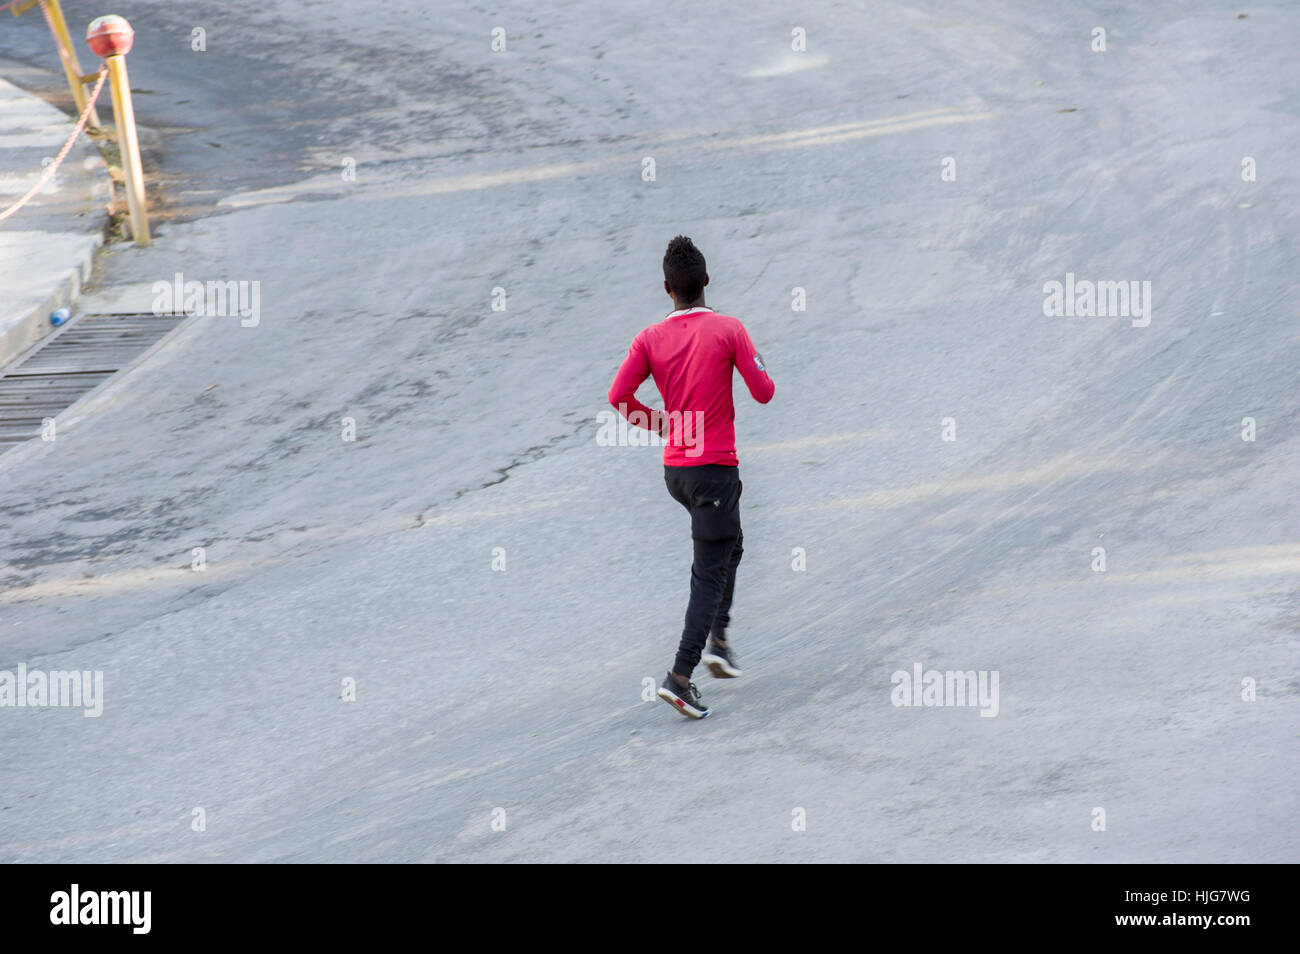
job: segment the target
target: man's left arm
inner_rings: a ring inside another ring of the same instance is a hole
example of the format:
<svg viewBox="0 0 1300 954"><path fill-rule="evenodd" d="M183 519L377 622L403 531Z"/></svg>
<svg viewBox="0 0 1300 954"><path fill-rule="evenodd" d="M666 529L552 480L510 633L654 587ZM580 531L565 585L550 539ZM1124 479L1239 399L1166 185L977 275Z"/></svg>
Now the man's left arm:
<svg viewBox="0 0 1300 954"><path fill-rule="evenodd" d="M776 386L767 372L761 356L758 352L744 326L737 322L733 345L733 360L752 396L758 403L765 404L772 400Z"/></svg>

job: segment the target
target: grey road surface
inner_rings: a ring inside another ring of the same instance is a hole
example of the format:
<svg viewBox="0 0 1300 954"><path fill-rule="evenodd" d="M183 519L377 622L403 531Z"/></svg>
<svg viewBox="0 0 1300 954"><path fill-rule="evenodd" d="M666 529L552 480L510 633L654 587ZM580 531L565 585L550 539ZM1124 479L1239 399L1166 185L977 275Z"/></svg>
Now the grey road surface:
<svg viewBox="0 0 1300 954"><path fill-rule="evenodd" d="M680 3L168 2L121 3L140 36L129 63L161 209L156 246L112 250L87 311L149 310L159 280L257 282L259 313L196 318L149 360L58 422L57 437L0 456L0 669L102 671L102 716L56 707L0 708L0 861L485 861L1298 862L1300 514L1298 503L1300 9L1293 2L1063 5L1022 2ZM746 677L698 680L712 717L688 722L644 694L671 663L689 584L688 517L664 490L659 448L598 441L606 390L633 334L669 311L658 267L666 240L683 231L709 256L709 304L746 321L778 388L762 408L736 383L745 537L733 632ZM894 705L894 673L923 669L997 672L998 707ZM1048 315L1046 284L1149 281L1148 316ZM45 64L38 19L0 24L0 57ZM66 0L75 33L102 5Z"/></svg>

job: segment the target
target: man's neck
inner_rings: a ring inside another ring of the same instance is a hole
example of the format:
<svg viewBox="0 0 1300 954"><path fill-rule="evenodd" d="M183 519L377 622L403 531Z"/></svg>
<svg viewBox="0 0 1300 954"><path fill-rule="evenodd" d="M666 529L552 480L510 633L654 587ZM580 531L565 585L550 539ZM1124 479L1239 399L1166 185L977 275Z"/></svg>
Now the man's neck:
<svg viewBox="0 0 1300 954"><path fill-rule="evenodd" d="M675 311L683 311L695 308L706 307L703 296L689 303L674 301Z"/></svg>

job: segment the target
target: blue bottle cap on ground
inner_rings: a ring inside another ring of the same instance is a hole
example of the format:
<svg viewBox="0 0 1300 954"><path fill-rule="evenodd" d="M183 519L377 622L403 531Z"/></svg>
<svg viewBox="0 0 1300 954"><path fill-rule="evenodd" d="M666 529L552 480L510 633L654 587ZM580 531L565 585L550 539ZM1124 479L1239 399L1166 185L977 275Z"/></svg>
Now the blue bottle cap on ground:
<svg viewBox="0 0 1300 954"><path fill-rule="evenodd" d="M50 315L50 321L55 326L63 325L70 317L70 309L67 307L62 307L53 311Z"/></svg>

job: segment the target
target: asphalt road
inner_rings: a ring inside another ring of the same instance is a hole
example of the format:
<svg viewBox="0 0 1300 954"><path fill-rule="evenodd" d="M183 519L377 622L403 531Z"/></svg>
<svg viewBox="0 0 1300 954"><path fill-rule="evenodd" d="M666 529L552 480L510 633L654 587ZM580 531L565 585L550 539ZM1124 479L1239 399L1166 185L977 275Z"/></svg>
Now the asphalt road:
<svg viewBox="0 0 1300 954"><path fill-rule="evenodd" d="M0 861L1299 861L1300 579L1297 280L1300 8L1285 2L1251 3L1243 20L1214 2L1136 6L955 3L785 4L416 3L159 3L120 3L139 35L129 65L164 218L154 248L112 250L87 311L150 309L158 280L259 282L260 321L204 316L41 441L0 456L0 667L103 672L103 715L47 707L0 710ZM699 673L711 718L692 723L642 693L671 663L689 582L688 518L664 491L659 449L598 443L606 390L633 334L670 309L658 282L664 243L690 233L710 260L709 304L746 322L778 387L763 408L736 381L745 538L733 637L748 675L724 684ZM997 717L966 707L895 707L890 676L915 666L999 674ZM1150 282L1150 319L1045 315L1045 286L1075 280ZM40 21L0 23L0 57L44 65ZM100 5L66 0L75 33Z"/></svg>

